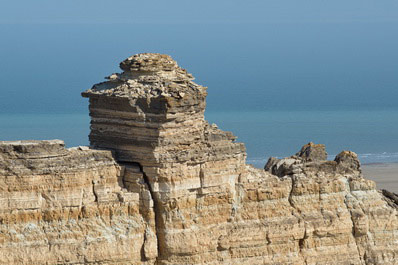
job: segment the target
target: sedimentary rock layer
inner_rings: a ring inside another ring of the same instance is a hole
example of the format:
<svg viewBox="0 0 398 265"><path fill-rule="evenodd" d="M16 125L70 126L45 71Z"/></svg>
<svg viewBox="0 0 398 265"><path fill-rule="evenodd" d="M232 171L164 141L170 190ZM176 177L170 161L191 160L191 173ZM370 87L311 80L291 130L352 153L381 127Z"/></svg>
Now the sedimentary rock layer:
<svg viewBox="0 0 398 265"><path fill-rule="evenodd" d="M246 155L244 145L237 142L235 136L207 123L204 118L206 88L193 83L193 77L168 56L159 54L139 54L128 58L120 64L123 73L113 74L105 81L82 93L89 98L91 119L90 148L84 147L65 149L61 141L38 141L0 142L0 264L348 264L398 264L398 234L397 195L386 191L377 191L374 182L364 179L357 156L349 151L343 151L332 161L327 161L325 146L309 143L293 156L284 159L270 158L264 169L257 169L245 164Z"/></svg>
<svg viewBox="0 0 398 265"><path fill-rule="evenodd" d="M157 254L157 245L154 230L154 217L151 198L145 195L145 190L130 192L125 189L123 183L126 167L118 165L113 158L111 152L79 148L65 149L62 141L53 140L51 141L28 141L0 142L0 264L96 264L102 262L109 264L152 264Z"/></svg>

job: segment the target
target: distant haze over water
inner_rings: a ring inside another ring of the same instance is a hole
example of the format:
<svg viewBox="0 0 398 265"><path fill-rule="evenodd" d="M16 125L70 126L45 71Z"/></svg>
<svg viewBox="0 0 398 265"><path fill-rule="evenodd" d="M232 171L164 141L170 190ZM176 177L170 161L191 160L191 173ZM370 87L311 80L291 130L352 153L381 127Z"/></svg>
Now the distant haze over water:
<svg viewBox="0 0 398 265"><path fill-rule="evenodd" d="M207 111L205 117L211 123L216 123L220 129L231 131L238 137L237 141L246 143L248 157L247 162L259 167L263 167L266 161L270 156L283 157L293 155L305 144L311 141L325 144L331 159L342 150L351 150L358 153L362 163L375 163L398 162L398 143L397 139L398 125L398 111L392 110L388 111L281 111L229 112ZM88 145L89 119L88 113L78 114L0 114L0 123L2 127L0 134L0 140L39 139L63 139L68 147L80 145Z"/></svg>
<svg viewBox="0 0 398 265"><path fill-rule="evenodd" d="M358 153L362 163L398 162L398 143L397 139L398 125L398 111L392 110L388 111L274 111L252 112L221 112L207 113L206 117L209 121L217 123L221 129L232 131L238 136L238 140L246 144L248 155L248 162L262 168L269 156L284 157L292 155L299 151L301 146L311 141L317 143L325 144L330 159L333 160L335 155L344 150L350 150Z"/></svg>
<svg viewBox="0 0 398 265"><path fill-rule="evenodd" d="M156 52L169 54L182 66L194 75L197 83L208 87L208 110L215 111L309 110L365 110L398 109L398 50L398 23L353 23L268 23L218 24L113 24L109 25L73 24L24 24L0 25L0 35L3 41L0 51L0 75L1 85L0 112L27 113L83 113L87 108L87 102L80 97L80 92L89 88L113 72L119 72L118 63L132 54L143 52Z"/></svg>
<svg viewBox="0 0 398 265"><path fill-rule="evenodd" d="M159 1L141 2L116 0L111 4L105 0L69 1L57 1L43 0L39 3L25 0L5 2L0 11L0 34L1 38L0 59L0 140L61 138L70 146L88 144L89 122L87 100L80 97L80 93L114 72L119 72L118 63L132 54L144 52L156 52L169 54L184 68L194 75L197 83L208 87L206 118L223 129L232 131L247 147L249 162L261 167L268 156L286 156L294 154L304 144L310 141L326 144L330 156L348 148L358 153L365 163L398 161L398 145L398 2L390 0L380 1L361 0L345 1L247 1L236 3L232 1Z"/></svg>

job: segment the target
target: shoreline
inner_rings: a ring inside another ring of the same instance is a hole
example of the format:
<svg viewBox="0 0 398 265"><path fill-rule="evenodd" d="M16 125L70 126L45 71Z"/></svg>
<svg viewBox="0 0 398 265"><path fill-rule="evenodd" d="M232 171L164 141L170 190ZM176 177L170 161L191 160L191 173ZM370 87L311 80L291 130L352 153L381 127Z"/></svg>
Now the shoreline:
<svg viewBox="0 0 398 265"><path fill-rule="evenodd" d="M376 182L376 187L378 190L385 189L391 192L398 193L398 162L389 162L387 163L371 163L362 165L362 171L364 178L372 180Z"/></svg>

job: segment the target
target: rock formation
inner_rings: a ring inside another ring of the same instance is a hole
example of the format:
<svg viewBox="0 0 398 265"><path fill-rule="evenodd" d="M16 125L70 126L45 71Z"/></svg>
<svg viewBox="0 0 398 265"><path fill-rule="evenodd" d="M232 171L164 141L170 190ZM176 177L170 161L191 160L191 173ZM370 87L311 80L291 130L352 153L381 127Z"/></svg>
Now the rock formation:
<svg viewBox="0 0 398 265"><path fill-rule="evenodd" d="M0 142L0 264L97 264L101 263L118 264L146 264L153 264L157 255L156 238L151 232L154 226L154 214L150 198L145 192L128 192L122 189L123 176L130 176L116 163L110 151L91 150L85 147L65 149L62 141L53 140L49 141L28 141Z"/></svg>
<svg viewBox="0 0 398 265"><path fill-rule="evenodd" d="M193 77L168 56L159 54L139 54L128 58L120 64L123 73L112 74L106 82L97 84L81 95L89 98L91 122L90 147L64 148L62 140L0 142L0 264L348 264L398 264L398 195L385 191L376 191L374 182L362 178L358 159L354 152L343 151L332 161L327 161L325 146L308 143L296 154L288 158L271 158L263 170L245 164L245 148L232 134L207 123L204 118L206 88L194 83Z"/></svg>

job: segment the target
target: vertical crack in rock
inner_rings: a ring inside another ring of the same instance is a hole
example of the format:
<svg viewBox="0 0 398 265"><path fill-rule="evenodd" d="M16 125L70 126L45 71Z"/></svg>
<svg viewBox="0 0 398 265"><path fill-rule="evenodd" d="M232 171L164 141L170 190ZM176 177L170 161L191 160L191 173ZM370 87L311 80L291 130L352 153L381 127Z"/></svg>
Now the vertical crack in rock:
<svg viewBox="0 0 398 265"><path fill-rule="evenodd" d="M158 226L159 222L157 222L157 201L154 200L155 195L149 181L140 164L135 162L119 162L124 172L119 181L119 182L127 192L134 193L139 195L139 212L146 223L143 238L143 243L141 247L141 257L142 261L147 261L157 259L159 254L159 248L157 235L158 235L156 230ZM155 232L152 232L154 228ZM153 251L155 247L156 251Z"/></svg>
<svg viewBox="0 0 398 265"><path fill-rule="evenodd" d="M160 244L160 240L159 236L161 232L161 211L157 197L153 189L148 177L143 169L142 164L141 166L138 162L138 167L139 165L140 169L143 174L143 178L148 189L150 193L151 198L153 202L154 216L155 214L154 220L155 218L155 233L157 244L157 255L156 259L155 264L157 264L159 259L162 257L162 253ZM147 231L145 234L145 240L147 240Z"/></svg>
<svg viewBox="0 0 398 265"><path fill-rule="evenodd" d="M290 177L291 183L291 187L288 198L288 201L291 207L296 211L298 211L295 206L292 198L293 196L293 192L295 183L294 176L288 176L289 179ZM292 212L293 215L296 215L294 214L296 213Z"/></svg>
<svg viewBox="0 0 398 265"><path fill-rule="evenodd" d="M98 204L98 194L95 187L96 183L96 182L94 179L92 182L92 190L95 200L94 198L94 202L97 202Z"/></svg>

